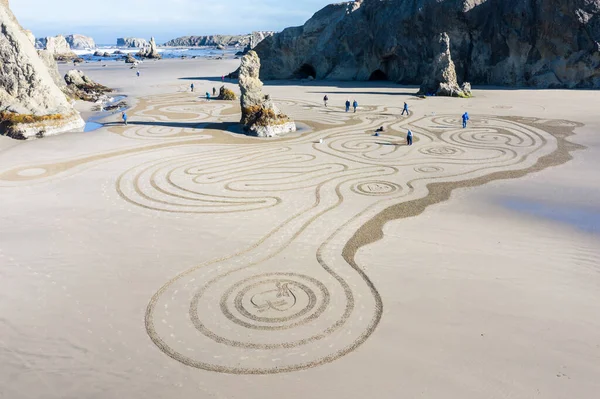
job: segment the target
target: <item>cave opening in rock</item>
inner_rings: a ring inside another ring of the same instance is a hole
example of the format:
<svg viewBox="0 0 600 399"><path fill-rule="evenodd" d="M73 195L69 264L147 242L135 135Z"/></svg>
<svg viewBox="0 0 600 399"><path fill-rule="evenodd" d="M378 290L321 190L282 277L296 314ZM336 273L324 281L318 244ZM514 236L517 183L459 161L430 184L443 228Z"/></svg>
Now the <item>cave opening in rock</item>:
<svg viewBox="0 0 600 399"><path fill-rule="evenodd" d="M316 70L312 65L308 64L304 64L296 71L295 75L303 79L310 78L308 77L316 78L317 75Z"/></svg>
<svg viewBox="0 0 600 399"><path fill-rule="evenodd" d="M369 78L369 81L385 81L389 80L387 74L380 69L378 69L373 72L372 73Z"/></svg>

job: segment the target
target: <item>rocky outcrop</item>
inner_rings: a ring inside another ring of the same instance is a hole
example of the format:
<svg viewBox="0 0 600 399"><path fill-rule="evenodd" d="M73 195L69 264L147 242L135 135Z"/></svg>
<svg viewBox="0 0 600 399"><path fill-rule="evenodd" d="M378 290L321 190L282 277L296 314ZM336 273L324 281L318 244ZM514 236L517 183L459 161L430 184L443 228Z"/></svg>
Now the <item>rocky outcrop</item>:
<svg viewBox="0 0 600 399"><path fill-rule="evenodd" d="M45 64L41 59L27 34L21 27L8 7L7 0L0 0L0 132L16 138L40 137L44 135L57 133L82 127L84 123L80 116L73 108L58 86L54 82Z"/></svg>
<svg viewBox="0 0 600 399"><path fill-rule="evenodd" d="M71 97L82 100L92 102L96 102L107 98L106 95L114 90L95 82L88 77L80 70L71 70L64 76L64 80L66 83L66 91Z"/></svg>
<svg viewBox="0 0 600 399"><path fill-rule="evenodd" d="M44 49L54 56L55 59L61 61L66 61L71 60L77 58L77 54L73 53L64 36L58 35L54 37L45 37L45 47Z"/></svg>
<svg viewBox="0 0 600 399"><path fill-rule="evenodd" d="M126 58L125 59L125 63L127 63L134 64L138 62L138 60L130 54L127 54Z"/></svg>
<svg viewBox="0 0 600 399"><path fill-rule="evenodd" d="M275 32L273 31L255 31L250 34L250 41L249 45L250 49L254 49L257 45L268 37L274 36Z"/></svg>
<svg viewBox="0 0 600 399"><path fill-rule="evenodd" d="M117 41L117 46L120 47L139 48L143 48L148 46L148 42L144 39L127 37L128 38L118 38Z"/></svg>
<svg viewBox="0 0 600 399"><path fill-rule="evenodd" d="M152 37L150 41L148 46L140 50L137 54L138 57L142 58L157 59L161 59L162 57L160 53L158 52L156 43L154 37Z"/></svg>
<svg viewBox="0 0 600 399"><path fill-rule="evenodd" d="M53 55L49 52L45 50L37 50L38 55L46 67L54 83L62 90L66 87L65 82L63 78L59 72L57 63Z"/></svg>
<svg viewBox="0 0 600 399"><path fill-rule="evenodd" d="M258 31L250 34L240 35L221 35L199 36L188 36L177 38L165 43L165 46L176 47L202 47L200 46L215 47L219 46L228 47L248 47L252 48L266 37L272 36L275 32L262 31Z"/></svg>
<svg viewBox="0 0 600 399"><path fill-rule="evenodd" d="M583 88L600 88L600 0L367 0L330 5L315 14L304 26L291 28L264 40L255 49L263 61L261 75L262 79L280 79L312 76L318 79L345 80L385 79L405 84L421 84L438 52L438 34L445 31L449 36L458 79L476 84L516 86Z"/></svg>
<svg viewBox="0 0 600 399"><path fill-rule="evenodd" d="M296 131L296 124L285 115L281 113L269 97L264 95L262 92L263 83L259 80L260 60L256 52L251 51L242 58L239 73L239 84L241 91L241 103L242 117L241 122L244 126L245 131L252 135L263 137L273 137Z"/></svg>
<svg viewBox="0 0 600 399"><path fill-rule="evenodd" d="M38 49L44 49L46 45L46 38L35 38L35 48Z"/></svg>
<svg viewBox="0 0 600 399"><path fill-rule="evenodd" d="M221 86L219 92L218 100L232 101L237 99L237 97L233 91L229 89L224 86Z"/></svg>
<svg viewBox="0 0 600 399"><path fill-rule="evenodd" d="M80 50L94 49L97 47L95 42L93 38L78 34L72 34L74 35L69 35L65 38L71 49Z"/></svg>
<svg viewBox="0 0 600 399"><path fill-rule="evenodd" d="M420 88L419 94L424 95L449 96L454 97L471 97L471 88L469 83L465 83L461 88L458 83L455 66L452 60L450 48L450 40L448 34L445 32L439 35L439 53L435 58L431 67L431 72L427 74Z"/></svg>

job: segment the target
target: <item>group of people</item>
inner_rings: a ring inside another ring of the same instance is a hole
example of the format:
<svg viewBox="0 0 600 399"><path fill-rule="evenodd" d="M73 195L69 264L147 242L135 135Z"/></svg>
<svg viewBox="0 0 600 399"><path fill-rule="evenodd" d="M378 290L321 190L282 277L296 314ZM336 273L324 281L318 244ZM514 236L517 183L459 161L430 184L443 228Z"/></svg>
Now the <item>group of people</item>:
<svg viewBox="0 0 600 399"><path fill-rule="evenodd" d="M211 94L208 92L205 93L205 94L207 101L210 101L212 97L213 98L216 98L217 96L217 91L216 87L213 87L212 90L212 96L211 98ZM196 84L192 83L190 85L190 91L193 93L195 90L195 85Z"/></svg>
<svg viewBox="0 0 600 399"><path fill-rule="evenodd" d="M351 103L349 98L345 103L345 112L349 112L352 105L353 109L355 114L359 105L356 99ZM407 132L407 138L406 136L407 145L410 146L413 144L413 132L409 129ZM469 117L468 112L465 112L462 116L462 120L463 128L467 128ZM402 111L401 116L405 115L410 116L408 104L404 102ZM326 94L323 99L325 107L328 107L329 98ZM381 127L376 130L375 136L379 136L379 132L383 132L383 127Z"/></svg>
<svg viewBox="0 0 600 399"><path fill-rule="evenodd" d="M355 114L358 107L358 103L356 99L351 103L349 98L345 103L345 112L349 112L352 105ZM413 135L412 131L408 128L406 140L408 146L412 146L413 142ZM462 116L462 122L463 128L467 128L468 122L470 119L468 112L465 112ZM404 102L403 109L401 116L410 115L408 107L408 103ZM127 125L127 115L124 110L122 113L122 119L124 124ZM326 94L323 99L325 107L328 107L328 103L329 99ZM378 136L379 132L383 132L383 126L382 128L377 129L375 135ZM210 101L211 97L210 93L206 91L206 98ZM216 97L216 89L214 86L212 90L213 97ZM190 88L193 93L195 88L194 83L191 83ZM138 75L139 77L139 70ZM223 78L224 81L224 75Z"/></svg>

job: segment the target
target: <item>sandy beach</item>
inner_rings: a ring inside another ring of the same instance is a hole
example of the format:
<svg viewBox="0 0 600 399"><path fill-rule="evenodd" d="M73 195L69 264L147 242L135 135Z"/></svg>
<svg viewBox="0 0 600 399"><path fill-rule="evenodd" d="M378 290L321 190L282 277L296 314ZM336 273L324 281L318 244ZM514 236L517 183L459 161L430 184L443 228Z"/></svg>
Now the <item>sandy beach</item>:
<svg viewBox="0 0 600 399"><path fill-rule="evenodd" d="M204 100L204 94L222 86L221 76L236 69L240 60L174 59L142 63L139 78L125 63L85 64L80 68L94 80L127 95L129 124L122 126L119 113L102 119L103 128L23 142L0 138L0 398L310 398L597 398L600 387L600 126L597 91L521 90L475 87L473 99L417 98L417 89L385 82L267 81L263 90L301 126L300 132L276 139L252 138L239 133L240 103ZM342 106L347 99L359 101L358 113L345 113ZM77 104L86 120L94 116L88 105ZM468 110L470 126L462 130L460 116ZM406 146L406 129L414 131L414 146ZM405 100L410 106L410 116L400 116ZM223 83L239 94L236 81ZM322 106L323 95L329 95L329 107Z"/></svg>

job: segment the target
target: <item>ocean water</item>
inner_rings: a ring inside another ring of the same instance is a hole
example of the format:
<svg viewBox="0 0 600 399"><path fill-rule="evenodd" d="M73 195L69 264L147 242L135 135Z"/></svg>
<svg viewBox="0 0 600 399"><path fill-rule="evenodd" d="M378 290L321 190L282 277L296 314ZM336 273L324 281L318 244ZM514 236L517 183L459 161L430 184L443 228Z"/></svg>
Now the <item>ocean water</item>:
<svg viewBox="0 0 600 399"><path fill-rule="evenodd" d="M162 55L164 59L184 58L209 58L222 56L229 57L244 49L241 48L228 48L224 50L218 50L213 47L174 48L159 47L158 52ZM97 49L77 50L72 51L87 61L121 61L123 55L118 54L111 57L97 57L92 55L97 51L113 54L118 50L125 54L131 54L135 55L141 49L133 48L122 48L106 45L99 45Z"/></svg>

